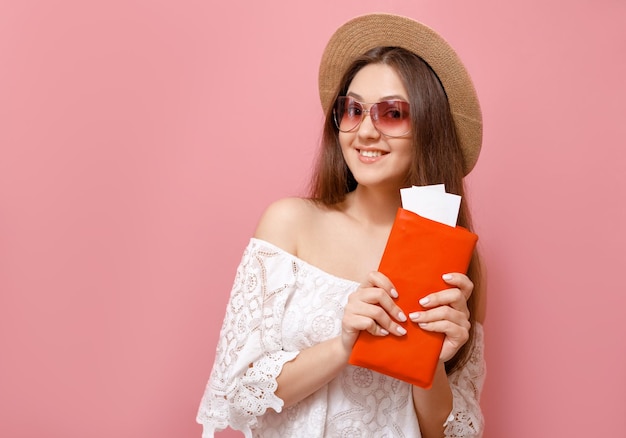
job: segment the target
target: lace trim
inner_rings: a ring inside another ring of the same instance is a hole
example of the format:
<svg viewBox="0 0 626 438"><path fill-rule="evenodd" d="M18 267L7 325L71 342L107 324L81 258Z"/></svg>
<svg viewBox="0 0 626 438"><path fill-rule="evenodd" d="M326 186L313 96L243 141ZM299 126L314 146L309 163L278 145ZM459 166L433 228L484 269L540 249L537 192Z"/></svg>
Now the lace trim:
<svg viewBox="0 0 626 438"><path fill-rule="evenodd" d="M453 395L453 410L451 414L452 420L447 422L445 437L456 438L481 437L484 429L484 420L479 403L486 372L486 365L484 359L484 332L481 324L475 324L475 340L469 360L464 367L449 376L449 381Z"/></svg>
<svg viewBox="0 0 626 438"><path fill-rule="evenodd" d="M238 269L220 335L213 370L198 412L197 421L205 426L205 436L212 436L213 431L224 429L228 426L248 433L258 424L257 418L271 408L278 412L282 411L283 401L275 395L277 384L276 379L285 363L294 359L300 352L282 352L280 327L288 294L283 293L294 285L297 272L296 265L288 272L283 268L280 278L268 277L268 271L272 272L273 264L281 261L276 259L277 252L254 250L250 245L245 251Z"/></svg>

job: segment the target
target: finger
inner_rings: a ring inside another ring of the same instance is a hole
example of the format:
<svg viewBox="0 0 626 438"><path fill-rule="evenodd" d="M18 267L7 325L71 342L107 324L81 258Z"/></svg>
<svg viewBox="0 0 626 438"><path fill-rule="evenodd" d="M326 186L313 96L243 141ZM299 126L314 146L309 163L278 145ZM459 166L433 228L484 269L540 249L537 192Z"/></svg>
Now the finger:
<svg viewBox="0 0 626 438"><path fill-rule="evenodd" d="M410 320L419 324L426 324L441 321L447 321L464 328L468 330L471 326L468 314L462 311L460 311L448 306L441 306L425 311L409 313Z"/></svg>
<svg viewBox="0 0 626 438"><path fill-rule="evenodd" d="M437 332L445 334L447 337L458 338L464 338L466 334L469 335L470 326L465 324L463 325L459 325L449 320L436 320L438 321L426 322L421 322L418 324L422 329L433 332Z"/></svg>
<svg viewBox="0 0 626 438"><path fill-rule="evenodd" d="M442 333L446 335L446 340L452 342L460 347L469 339L469 326L461 326L447 320L438 320L440 321L418 323L421 328L427 331Z"/></svg>
<svg viewBox="0 0 626 438"><path fill-rule="evenodd" d="M350 332L355 331L366 331L375 336L387 336L390 332L386 329L376 323L376 321L368 317L361 315L356 315L347 325L351 327L346 330Z"/></svg>
<svg viewBox="0 0 626 438"><path fill-rule="evenodd" d="M404 328L394 323L389 319L385 325L386 328L376 322L378 321L363 315L355 315L351 318L346 318L344 321L344 331L347 333L357 333L361 331L366 331L375 336L386 336L392 333L397 336L402 336L407 333Z"/></svg>
<svg viewBox="0 0 626 438"><path fill-rule="evenodd" d="M460 310L467 310L467 302L465 294L459 288L450 288L452 289L447 289L430 294L420 299L419 304L425 308L431 308L439 306L448 305Z"/></svg>
<svg viewBox="0 0 626 438"><path fill-rule="evenodd" d="M355 327L361 330L366 330L375 335L380 335L382 329L387 334L392 333L395 335L402 336L406 334L406 329L392 319L387 311L380 304L372 304L360 301L351 306L350 311L354 314ZM400 311L402 318L406 321L407 317ZM388 300L391 299L382 292L381 295L385 295Z"/></svg>
<svg viewBox="0 0 626 438"><path fill-rule="evenodd" d="M442 276L442 279L448 284L456 287L462 291L466 299L469 299L473 291L474 286L472 281L465 274L459 273L447 273Z"/></svg>
<svg viewBox="0 0 626 438"><path fill-rule="evenodd" d="M397 292L393 284L390 279L379 271L373 271L368 274L367 279L367 285L380 288L384 290L391 296L396 299L398 296Z"/></svg>
<svg viewBox="0 0 626 438"><path fill-rule="evenodd" d="M385 290L377 287L371 287L369 288L361 288L359 295L355 295L354 298L366 303L376 305L380 307L395 319L401 322L406 322L407 318L402 310Z"/></svg>
<svg viewBox="0 0 626 438"><path fill-rule="evenodd" d="M373 286L383 290L392 298L398 298L398 293L390 279L385 275L378 271L371 271L368 275L368 282ZM401 322L406 322L408 319L400 307L397 306L394 301L387 297L383 297L379 300L379 304L391 315L397 320Z"/></svg>

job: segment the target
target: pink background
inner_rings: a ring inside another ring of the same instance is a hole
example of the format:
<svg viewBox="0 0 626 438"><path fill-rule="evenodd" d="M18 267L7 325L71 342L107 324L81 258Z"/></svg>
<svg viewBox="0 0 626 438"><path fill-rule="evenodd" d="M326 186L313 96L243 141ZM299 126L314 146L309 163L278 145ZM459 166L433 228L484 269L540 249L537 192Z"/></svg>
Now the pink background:
<svg viewBox="0 0 626 438"><path fill-rule="evenodd" d="M0 1L0 437L200 437L194 418L210 370L223 312L238 261L264 207L275 198L303 193L319 137L321 117L317 94L317 66L324 44L337 25L360 13L382 11L412 15L438 30L455 46L473 75L482 103L485 123L484 152L469 180L470 195L489 275L487 334L488 377L483 400L488 438L623 436L626 425L626 343L624 339L625 203L626 3L620 0L329 1L325 2L267 1L135 0L81 1Z"/></svg>

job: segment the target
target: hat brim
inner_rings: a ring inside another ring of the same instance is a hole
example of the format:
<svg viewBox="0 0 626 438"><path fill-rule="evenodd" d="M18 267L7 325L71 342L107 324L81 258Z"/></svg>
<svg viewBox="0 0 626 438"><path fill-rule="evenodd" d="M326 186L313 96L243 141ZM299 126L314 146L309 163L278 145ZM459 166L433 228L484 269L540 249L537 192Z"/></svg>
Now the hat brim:
<svg viewBox="0 0 626 438"><path fill-rule="evenodd" d="M354 60L373 48L386 46L391 47L400 47L415 53L429 65L439 78L447 95L464 158L464 169L466 175L474 168L479 155L482 143L482 115L476 91L469 74L457 54L443 38L428 26L406 17L390 14L369 14L352 19L340 27L331 37L322 56L319 72L319 90L322 107L326 114L332 104L342 76Z"/></svg>

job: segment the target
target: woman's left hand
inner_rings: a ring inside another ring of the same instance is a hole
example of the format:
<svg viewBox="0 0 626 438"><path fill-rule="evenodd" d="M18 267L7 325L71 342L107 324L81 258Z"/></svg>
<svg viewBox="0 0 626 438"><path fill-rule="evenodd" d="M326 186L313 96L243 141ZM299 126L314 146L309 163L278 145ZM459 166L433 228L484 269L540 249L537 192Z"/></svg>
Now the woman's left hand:
<svg viewBox="0 0 626 438"><path fill-rule="evenodd" d="M466 275L459 273L453 273L442 276L443 280L452 287L426 296L420 300L420 304L428 310L410 313L408 318L425 330L435 332L440 332L445 334L443 346L440 358L444 362L452 358L463 345L468 341L471 324L469 319L470 315L467 302L473 291L473 283Z"/></svg>

